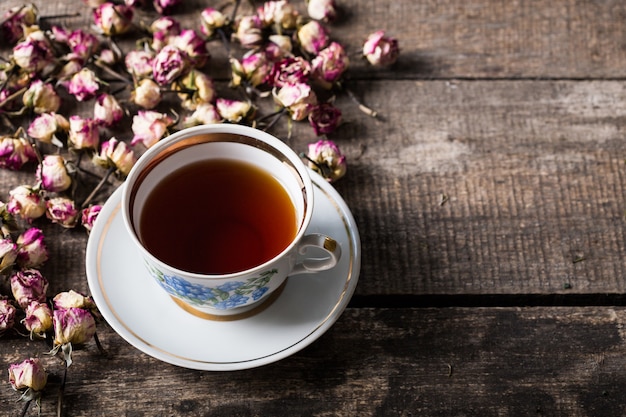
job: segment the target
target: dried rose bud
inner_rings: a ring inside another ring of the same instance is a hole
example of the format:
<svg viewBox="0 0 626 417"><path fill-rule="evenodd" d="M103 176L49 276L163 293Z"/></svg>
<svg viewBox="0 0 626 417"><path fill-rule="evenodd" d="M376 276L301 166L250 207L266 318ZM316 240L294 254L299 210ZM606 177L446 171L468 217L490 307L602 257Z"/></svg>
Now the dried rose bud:
<svg viewBox="0 0 626 417"><path fill-rule="evenodd" d="M105 48L101 49L99 55L96 56L96 62L102 64L106 65L111 66L119 62L121 58L119 53L111 49Z"/></svg>
<svg viewBox="0 0 626 417"><path fill-rule="evenodd" d="M57 146L62 147L63 145L61 141L56 136L57 133L62 132L68 133L69 129L69 122L63 115L56 113L43 113L37 117L32 121L27 129L27 134L31 137L43 143L53 143Z"/></svg>
<svg viewBox="0 0 626 417"><path fill-rule="evenodd" d="M189 66L187 57L185 53L174 46L169 45L164 47L158 52L153 61L153 79L160 85L167 85L186 72Z"/></svg>
<svg viewBox="0 0 626 417"><path fill-rule="evenodd" d="M17 310L16 308L9 299L0 296L0 336L2 336L4 332L14 327Z"/></svg>
<svg viewBox="0 0 626 417"><path fill-rule="evenodd" d="M43 31L39 30L36 26L32 26L28 30L32 31L27 34L24 40L15 45L12 56L15 63L26 72L31 73L38 73L46 76L53 68L55 59L50 42Z"/></svg>
<svg viewBox="0 0 626 417"><path fill-rule="evenodd" d="M55 197L46 201L46 217L53 223L59 224L61 226L67 228L73 228L77 224L80 214L80 210L75 205L74 201L66 197Z"/></svg>
<svg viewBox="0 0 626 417"><path fill-rule="evenodd" d="M314 106L308 116L309 123L313 127L315 134L319 136L331 133L340 125L342 113L340 109L329 103L324 103Z"/></svg>
<svg viewBox="0 0 626 417"><path fill-rule="evenodd" d="M33 4L24 4L24 5L12 7L4 13L0 27L0 31L3 37L9 44L13 45L24 36L24 32L23 27L35 25L38 19L38 8Z"/></svg>
<svg viewBox="0 0 626 417"><path fill-rule="evenodd" d="M288 84L306 83L308 80L311 73L311 67L308 61L300 57L288 57L276 62L273 66L272 71L269 77L271 86L282 87Z"/></svg>
<svg viewBox="0 0 626 417"><path fill-rule="evenodd" d="M99 39L94 35L79 29L69 34L67 39L67 43L71 50L72 54L85 62L95 54L99 46Z"/></svg>
<svg viewBox="0 0 626 417"><path fill-rule="evenodd" d="M309 16L313 19L328 22L332 22L336 19L337 13L337 8L335 0L307 0L307 12Z"/></svg>
<svg viewBox="0 0 626 417"><path fill-rule="evenodd" d="M339 81L342 75L347 69L349 65L349 59L342 45L333 41L328 47L319 52L319 54L312 60L313 78L326 89L331 89L334 84Z"/></svg>
<svg viewBox="0 0 626 417"><path fill-rule="evenodd" d="M52 192L59 192L67 190L72 185L72 179L69 174L66 164L66 162L62 156L54 154L45 155L36 172L36 176L41 185L44 190Z"/></svg>
<svg viewBox="0 0 626 417"><path fill-rule="evenodd" d="M47 280L38 269L26 269L15 272L10 278L12 294L20 307L24 309L33 301L42 302L46 302L46 293L49 284Z"/></svg>
<svg viewBox="0 0 626 417"><path fill-rule="evenodd" d="M152 68L154 56L154 53L148 51L142 50L135 50L128 52L125 58L125 63L127 71L136 78L141 79L152 75Z"/></svg>
<svg viewBox="0 0 626 417"><path fill-rule="evenodd" d="M286 0L278 0L276 1L266 1L257 10L258 15L265 27L270 27L276 25L284 29L294 29L298 21L299 14L295 7Z"/></svg>
<svg viewBox="0 0 626 417"><path fill-rule="evenodd" d="M160 86L156 82L149 78L146 78L139 81L139 82L131 94L131 101L137 105L145 109L153 109L159 104L162 98Z"/></svg>
<svg viewBox="0 0 626 417"><path fill-rule="evenodd" d="M81 345L86 343L95 335L96 327L95 319L88 310L74 307L64 309L58 309L53 311L53 324L55 336L54 341L54 346L60 346L69 344L76 345Z"/></svg>
<svg viewBox="0 0 626 417"><path fill-rule="evenodd" d="M102 4L93 10L93 19L96 26L104 36L113 36L122 34L126 32L130 29L133 17L133 9L123 4L116 4L108 2Z"/></svg>
<svg viewBox="0 0 626 417"><path fill-rule="evenodd" d="M65 85L69 93L73 95L79 102L85 101L95 97L100 87L99 81L95 73L91 70L87 68L83 68L79 72L75 73Z"/></svg>
<svg viewBox="0 0 626 417"><path fill-rule="evenodd" d="M132 149L130 149L126 143L115 138L112 138L102 144L100 154L94 156L93 160L95 164L106 168L116 168L118 175L126 178L137 159Z"/></svg>
<svg viewBox="0 0 626 417"><path fill-rule="evenodd" d="M76 150L93 149L97 149L99 142L99 132L97 122L90 118L83 118L77 115L74 115L69 117L70 130L69 128L68 144L70 148Z"/></svg>
<svg viewBox="0 0 626 417"><path fill-rule="evenodd" d="M68 57L68 59L65 63L61 68L57 74L57 78L65 82L70 79L84 67L84 61L77 57Z"/></svg>
<svg viewBox="0 0 626 417"><path fill-rule="evenodd" d="M244 81L248 85L255 87L263 83L271 72L272 65L267 58L265 52L259 52L251 50L242 57L241 61L231 57L230 60L232 76L230 85L233 87L240 86Z"/></svg>
<svg viewBox="0 0 626 417"><path fill-rule="evenodd" d="M292 51L293 47L290 37L285 35L275 35L277 34L268 36L268 42L265 46L264 51L268 59L273 62L278 61L287 57L292 56Z"/></svg>
<svg viewBox="0 0 626 417"><path fill-rule="evenodd" d="M26 163L35 161L37 158L36 154L30 143L23 138L20 138L8 136L0 136L0 167L14 170L18 170L23 167Z"/></svg>
<svg viewBox="0 0 626 417"><path fill-rule="evenodd" d="M217 30L222 28L228 24L228 18L222 13L216 9L211 7L207 7L201 12L200 19L200 28L202 33L207 37L211 37L215 32Z"/></svg>
<svg viewBox="0 0 626 417"><path fill-rule="evenodd" d="M53 299L54 308L57 309L80 308L90 310L96 309L96 306L92 298L84 295L73 290L68 290L70 291L58 293Z"/></svg>
<svg viewBox="0 0 626 417"><path fill-rule="evenodd" d="M194 112L183 120L183 125L186 127L190 127L200 125L221 123L222 119L216 108L212 104L208 103L200 103L196 108Z"/></svg>
<svg viewBox="0 0 626 417"><path fill-rule="evenodd" d="M93 228L95 222L102 208L102 205L90 205L90 206L82 210L81 215L81 223L86 230L89 234Z"/></svg>
<svg viewBox="0 0 626 417"><path fill-rule="evenodd" d="M22 268L39 268L48 260L49 256L48 249L44 241L44 235L41 229L33 227L28 229L19 236L16 242L18 247L17 264Z"/></svg>
<svg viewBox="0 0 626 417"><path fill-rule="evenodd" d="M341 153L338 147L333 141L327 140L322 140L308 145L307 159L309 160L309 167L317 172L325 178L329 182L333 182L344 176L347 168L345 156Z"/></svg>
<svg viewBox="0 0 626 417"><path fill-rule="evenodd" d="M312 54L316 54L328 45L329 39L328 33L322 24L317 21L313 20L300 27L297 32L297 40L304 51Z"/></svg>
<svg viewBox="0 0 626 417"><path fill-rule="evenodd" d="M131 145L135 145L141 143L147 148L151 147L161 139L168 134L168 129L174 122L174 120L166 114L153 111L139 111L138 114L133 117L132 130L134 134Z"/></svg>
<svg viewBox="0 0 626 417"><path fill-rule="evenodd" d="M160 14L168 14L172 13L174 8L182 2L182 0L153 0L153 5L156 11Z"/></svg>
<svg viewBox="0 0 626 417"><path fill-rule="evenodd" d="M98 96L94 105L94 120L102 124L102 125L110 127L118 123L124 117L124 111L121 105L113 95L107 94L106 93Z"/></svg>
<svg viewBox="0 0 626 417"><path fill-rule="evenodd" d="M8 369L9 381L14 390L19 391L31 390L37 392L42 391L46 385L47 381L47 374L41 361L37 358L30 358L18 364L11 364ZM24 400L30 400L35 397L29 397Z"/></svg>
<svg viewBox="0 0 626 417"><path fill-rule="evenodd" d="M236 31L233 35L233 39L238 41L244 48L251 49L257 47L263 42L262 27L262 23L259 17L255 15L250 16L241 16L236 23Z"/></svg>
<svg viewBox="0 0 626 417"><path fill-rule="evenodd" d="M199 104L213 102L216 97L216 93L213 81L208 75L198 70L193 69L184 76L178 79L173 85L173 89L182 92L178 94L181 101L182 107L189 110L195 110Z"/></svg>
<svg viewBox="0 0 626 417"><path fill-rule="evenodd" d="M25 185L21 185L9 191L9 200L7 204L7 209L12 215L19 216L30 223L35 219L41 217L45 212L45 201L39 191Z"/></svg>
<svg viewBox="0 0 626 417"><path fill-rule="evenodd" d="M370 63L375 66L389 66L396 62L399 55L399 47L398 40L392 37L385 36L385 31L379 30L369 35L363 46L363 54Z"/></svg>
<svg viewBox="0 0 626 417"><path fill-rule="evenodd" d="M273 92L275 102L288 110L292 119L297 121L305 119L312 109L317 103L317 96L311 87L304 83L297 83L293 84L287 84L278 90Z"/></svg>
<svg viewBox="0 0 626 417"><path fill-rule="evenodd" d="M184 52L189 61L190 65L194 67L199 68L205 65L210 56L206 46L205 40L193 30L189 29L184 29L179 35L173 36L168 39L168 45L173 46Z"/></svg>
<svg viewBox="0 0 626 417"><path fill-rule="evenodd" d="M151 46L153 51L160 51L167 43L170 37L179 35L181 31L181 25L177 20L169 16L163 16L153 21L150 27L150 31L153 37Z"/></svg>
<svg viewBox="0 0 626 417"><path fill-rule="evenodd" d="M45 338L45 333L52 328L52 312L46 303L42 303L34 301L27 306L25 310L25 317L22 321L25 327L30 333L31 339L34 337Z"/></svg>
<svg viewBox="0 0 626 417"><path fill-rule="evenodd" d="M18 250L17 245L9 238L0 239L0 274L5 272L13 267L17 258Z"/></svg>
<svg viewBox="0 0 626 417"><path fill-rule="evenodd" d="M53 85L49 83L45 83L40 80L36 80L31 83L29 87L25 92L22 98L23 104L28 108L32 109L35 113L39 114L58 111L61 104L61 99L55 90Z"/></svg>
<svg viewBox="0 0 626 417"><path fill-rule="evenodd" d="M219 114L222 118L228 121L233 123L237 123L246 118L253 112L253 108L251 103L247 101L229 100L231 99L218 98L216 102L216 107Z"/></svg>

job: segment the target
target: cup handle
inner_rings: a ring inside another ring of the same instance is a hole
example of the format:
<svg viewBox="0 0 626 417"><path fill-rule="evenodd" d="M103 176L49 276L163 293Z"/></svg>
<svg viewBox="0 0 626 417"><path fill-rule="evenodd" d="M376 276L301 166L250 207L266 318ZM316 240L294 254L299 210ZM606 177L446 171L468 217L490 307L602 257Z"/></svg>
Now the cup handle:
<svg viewBox="0 0 626 417"><path fill-rule="evenodd" d="M311 234L303 237L298 246L298 253L305 254L309 247L316 247L326 252L329 256L325 258L306 259L295 265L293 269L289 275L293 275L307 273L313 273L326 270L334 267L338 262L341 256L341 247L335 240L327 236L319 234Z"/></svg>

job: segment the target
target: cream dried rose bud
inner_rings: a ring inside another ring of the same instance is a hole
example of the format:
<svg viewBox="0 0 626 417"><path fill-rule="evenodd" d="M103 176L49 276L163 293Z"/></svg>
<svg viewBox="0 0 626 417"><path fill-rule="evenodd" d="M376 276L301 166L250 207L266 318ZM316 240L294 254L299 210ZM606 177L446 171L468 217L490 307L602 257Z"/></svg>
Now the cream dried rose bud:
<svg viewBox="0 0 626 417"><path fill-rule="evenodd" d="M307 12L309 16L313 19L322 21L331 22L335 20L337 15L337 6L335 0L307 0Z"/></svg>
<svg viewBox="0 0 626 417"><path fill-rule="evenodd" d="M53 313L53 324L55 337L54 340L54 346L60 346L69 344L76 345L81 345L86 343L95 335L96 327L95 319L88 310L74 307L64 309L55 309Z"/></svg>
<svg viewBox="0 0 626 417"><path fill-rule="evenodd" d="M37 268L43 265L49 258L49 252L44 240L45 239L42 229L31 227L18 236L16 241L18 253L17 254L17 264L22 268Z"/></svg>
<svg viewBox="0 0 626 417"><path fill-rule="evenodd" d="M21 169L24 165L37 159L36 153L29 142L23 138L19 137L4 136L0 136L0 167L15 170Z"/></svg>
<svg viewBox="0 0 626 417"><path fill-rule="evenodd" d="M389 66L396 62L399 55L399 44L396 38L385 36L385 33L382 29L369 35L363 46L363 55L373 66Z"/></svg>
<svg viewBox="0 0 626 417"><path fill-rule="evenodd" d="M156 82L149 78L140 80L131 94L131 101L140 107L150 110L156 107L160 102L162 98L160 86Z"/></svg>
<svg viewBox="0 0 626 417"><path fill-rule="evenodd" d="M245 48L250 49L257 47L263 42L262 25L260 18L256 15L251 15L249 16L243 16L238 19L236 23L236 30L232 38L236 40Z"/></svg>
<svg viewBox="0 0 626 417"><path fill-rule="evenodd" d="M123 4L116 4L109 2L107 2L102 4L93 10L93 18L95 26L98 28L100 32L106 36L113 36L122 34L128 31L131 27L133 16L133 9Z"/></svg>
<svg viewBox="0 0 626 417"><path fill-rule="evenodd" d="M95 222L102 208L102 205L91 205L88 207L83 209L81 213L81 223L86 230L88 234L90 233L93 228Z"/></svg>
<svg viewBox="0 0 626 417"><path fill-rule="evenodd" d="M275 25L284 29L294 29L298 21L299 13L293 5L286 0L278 0L274 1L265 1L262 6L258 7L257 13L265 27L270 27Z"/></svg>
<svg viewBox="0 0 626 417"><path fill-rule="evenodd" d="M53 298L53 302L55 309L66 309L74 307L86 309L91 311L96 309L96 305L91 297L87 296L73 290L68 291L59 293Z"/></svg>
<svg viewBox="0 0 626 417"><path fill-rule="evenodd" d="M141 142L146 148L151 147L162 138L168 134L168 129L174 122L174 120L166 114L153 111L139 111L137 115L133 116L132 129L134 135L130 145L134 146Z"/></svg>
<svg viewBox="0 0 626 417"><path fill-rule="evenodd" d="M52 328L52 311L49 306L45 303L34 301L27 306L25 310L25 317L22 321L23 325L30 333L31 339L35 337L41 338L45 338L45 333Z"/></svg>
<svg viewBox="0 0 626 417"><path fill-rule="evenodd" d="M168 45L171 45L184 52L191 66L198 68L203 67L206 63L210 56L210 54L206 46L205 39L200 36L197 32L191 29L183 29L179 35L173 36L168 39Z"/></svg>
<svg viewBox="0 0 626 417"><path fill-rule="evenodd" d="M278 90L273 92L275 102L288 110L290 115L293 120L298 121L305 119L317 103L317 97L314 91L308 84L302 83L296 83L292 84L288 83Z"/></svg>
<svg viewBox="0 0 626 417"><path fill-rule="evenodd" d="M40 302L46 302L46 293L49 284L47 279L42 274L39 270L31 268L15 272L10 278L11 288L12 293L18 305L24 309L33 301Z"/></svg>
<svg viewBox="0 0 626 417"><path fill-rule="evenodd" d="M265 82L266 79L271 72L272 65L264 52L250 51L244 55L241 60L230 58L232 77L231 86L240 86L245 79L246 84L255 87Z"/></svg>
<svg viewBox="0 0 626 417"><path fill-rule="evenodd" d="M121 105L113 95L105 93L98 96L94 105L94 120L102 125L110 127L118 123L124 117L124 111Z"/></svg>
<svg viewBox="0 0 626 417"><path fill-rule="evenodd" d="M35 25L38 19L39 14L37 8L34 4L26 4L17 6L11 8L5 12L1 20L0 27L0 32L4 39L10 44L14 44L24 36L24 27Z"/></svg>
<svg viewBox="0 0 626 417"><path fill-rule="evenodd" d="M216 97L216 93L213 81L210 77L201 71L194 69L173 83L173 89L177 91L182 91L178 95L181 100L181 105L186 109L191 110L195 110L198 105L202 103L208 103L214 101Z"/></svg>
<svg viewBox="0 0 626 417"><path fill-rule="evenodd" d="M27 185L21 185L9 191L9 200L7 204L7 210L14 215L19 216L29 223L45 214L45 201L39 191Z"/></svg>
<svg viewBox="0 0 626 417"><path fill-rule="evenodd" d="M33 110L37 114L56 112L60 107L61 103L61 99L55 90L53 85L49 83L45 83L40 80L34 80L30 85L22 97L24 106Z"/></svg>
<svg viewBox="0 0 626 417"><path fill-rule="evenodd" d="M67 190L72 185L72 179L68 171L66 162L62 156L52 154L44 156L44 157L36 172L36 177L44 190L52 192L59 192Z"/></svg>
<svg viewBox="0 0 626 417"><path fill-rule="evenodd" d="M34 393L30 392L24 396L23 400L28 401L37 398L37 393L43 390L47 383L47 374L41 361L37 358L29 358L18 364L11 364L8 369L9 381L13 389L17 391L34 391Z"/></svg>
<svg viewBox="0 0 626 417"><path fill-rule="evenodd" d="M107 168L115 168L117 173L122 177L126 177L137 159L132 149L130 149L126 143L115 138L112 138L102 144L100 154L94 156L93 161L98 165Z"/></svg>
<svg viewBox="0 0 626 417"><path fill-rule="evenodd" d="M17 258L18 248L16 244L9 238L0 239L0 274L1 274L13 267Z"/></svg>
<svg viewBox="0 0 626 417"><path fill-rule="evenodd" d="M58 133L67 133L69 130L69 122L63 115L56 113L43 113L34 119L27 128L27 134L31 137L41 142L56 144L54 145L62 148L63 144L56 135Z"/></svg>
<svg viewBox="0 0 626 417"><path fill-rule="evenodd" d="M345 175L347 167L345 156L341 152L338 147L333 141L327 140L322 140L308 145L308 152L306 156L309 162L309 167L317 172L324 177L327 181L332 182L337 180Z"/></svg>
<svg viewBox="0 0 626 417"><path fill-rule="evenodd" d="M216 108L221 117L226 120L233 123L237 123L248 117L254 110L251 103L247 101L231 100L230 99L218 98L216 102Z"/></svg>
<svg viewBox="0 0 626 417"><path fill-rule="evenodd" d="M200 19L200 29L203 34L207 37L211 37L217 30L222 28L228 24L228 18L222 13L218 10L211 7L207 7L201 12Z"/></svg>
<svg viewBox="0 0 626 417"><path fill-rule="evenodd" d="M95 120L90 118L83 118L77 115L74 115L69 117L69 124L70 126L68 140L69 147L74 150L97 149L99 142L99 131L98 126Z"/></svg>
<svg viewBox="0 0 626 417"><path fill-rule="evenodd" d="M317 21L313 20L305 24L299 28L296 34L298 42L304 51L312 54L316 54L328 45L329 39L327 31L324 26Z"/></svg>
<svg viewBox="0 0 626 417"><path fill-rule="evenodd" d="M36 26L32 26L27 29L26 38L14 46L12 57L14 62L27 73L38 74L45 76L52 71L54 67L55 59L51 44L45 33Z"/></svg>
<svg viewBox="0 0 626 417"><path fill-rule="evenodd" d="M128 52L125 58L125 65L128 72L136 78L139 79L151 76L152 74L152 62L154 58L154 53L144 50L135 50Z"/></svg>
<svg viewBox="0 0 626 417"><path fill-rule="evenodd" d="M6 331L11 329L14 327L17 310L16 308L10 300L4 297L0 297L0 336L2 336Z"/></svg>
<svg viewBox="0 0 626 417"><path fill-rule="evenodd" d="M190 127L200 125L221 123L222 119L216 108L212 104L208 103L202 103L197 106L195 111L190 115L184 118L183 123L184 127Z"/></svg>
<svg viewBox="0 0 626 417"><path fill-rule="evenodd" d="M76 206L73 200L66 197L55 197L46 201L46 217L53 223L59 224L61 226L67 228L73 228L77 224L80 214L80 210Z"/></svg>

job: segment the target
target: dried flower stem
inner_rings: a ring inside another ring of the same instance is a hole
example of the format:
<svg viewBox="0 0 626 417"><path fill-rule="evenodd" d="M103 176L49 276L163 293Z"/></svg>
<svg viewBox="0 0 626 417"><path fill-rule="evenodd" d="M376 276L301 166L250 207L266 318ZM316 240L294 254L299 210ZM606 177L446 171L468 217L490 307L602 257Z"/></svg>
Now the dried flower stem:
<svg viewBox="0 0 626 417"><path fill-rule="evenodd" d="M368 115L372 117L377 117L377 112L368 107L361 103L351 90L347 88L344 88L344 89L348 95L358 106L361 111Z"/></svg>
<svg viewBox="0 0 626 417"><path fill-rule="evenodd" d="M62 415L63 403L64 391L66 383L67 376L68 366L65 366L63 375L61 383L59 390L57 408L57 417L61 417Z"/></svg>
<svg viewBox="0 0 626 417"><path fill-rule="evenodd" d="M89 204L93 198L107 181L110 176L117 169L114 165L113 167L110 167L105 175L92 191L89 195L81 205L81 208L86 208Z"/></svg>
<svg viewBox="0 0 626 417"><path fill-rule="evenodd" d="M33 400L28 400L30 401L26 401L19 416L22 417L24 417L26 414L29 408L32 401Z"/></svg>
<svg viewBox="0 0 626 417"><path fill-rule="evenodd" d="M68 13L69 14L63 14L44 16L42 16L38 19L41 20L46 20L63 18L67 18L76 17L80 16L80 12L76 12L72 14Z"/></svg>
<svg viewBox="0 0 626 417"><path fill-rule="evenodd" d="M0 102L0 109L4 108L4 106L13 100L18 97L26 91L28 87L22 87L22 88L18 90L6 98L4 101Z"/></svg>

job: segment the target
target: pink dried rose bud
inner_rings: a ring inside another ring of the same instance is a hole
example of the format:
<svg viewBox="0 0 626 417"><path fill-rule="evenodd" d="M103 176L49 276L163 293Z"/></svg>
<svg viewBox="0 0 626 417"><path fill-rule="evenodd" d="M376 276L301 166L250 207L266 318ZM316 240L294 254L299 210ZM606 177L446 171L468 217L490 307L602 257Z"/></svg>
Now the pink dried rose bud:
<svg viewBox="0 0 626 417"><path fill-rule="evenodd" d="M334 142L329 140L322 140L308 145L308 151L306 156L309 162L309 167L320 174L329 182L336 181L345 175L347 168L346 159Z"/></svg>
<svg viewBox="0 0 626 417"><path fill-rule="evenodd" d="M19 216L27 222L30 223L34 220L42 216L45 212L45 201L39 190L36 190L32 187L25 185L21 185L9 191L9 200L7 204L7 209L12 215Z"/></svg>
<svg viewBox="0 0 626 417"><path fill-rule="evenodd" d="M11 364L8 369L9 381L13 389L17 391L22 391L31 390L35 392L39 392L43 390L47 383L47 374L41 361L37 358L29 358L18 364ZM27 395L23 400L31 400L35 398L35 396Z"/></svg>
<svg viewBox="0 0 626 417"><path fill-rule="evenodd" d="M0 27L0 32L7 43L13 45L24 36L24 27L35 25L38 19L38 8L33 4L23 4L25 5L16 6L11 8L5 12L1 20Z"/></svg>
<svg viewBox="0 0 626 417"><path fill-rule="evenodd" d="M196 31L189 29L183 29L179 35L172 36L168 39L167 44L175 47L181 51L183 51L187 58L190 65L196 68L200 68L204 66L209 58L210 54L206 46L205 39L200 36Z"/></svg>
<svg viewBox="0 0 626 417"><path fill-rule="evenodd" d="M272 66L265 53L252 50L243 56L241 61L231 57L230 60L232 74L231 83L233 87L242 85L245 80L245 84L255 87L263 84L271 72Z"/></svg>
<svg viewBox="0 0 626 417"><path fill-rule="evenodd" d="M340 79L343 74L347 69L349 65L349 59L342 45L333 41L328 47L319 52L319 54L312 61L312 66L313 78L326 89L331 89Z"/></svg>
<svg viewBox="0 0 626 417"><path fill-rule="evenodd" d="M200 19L200 29L203 34L207 37L211 37L218 30L228 25L229 22L227 17L222 13L218 10L211 7L207 7L201 12Z"/></svg>
<svg viewBox="0 0 626 417"><path fill-rule="evenodd" d="M216 102L216 108L220 116L227 121L234 123L238 123L251 115L254 110L251 103L247 101L232 100L223 98L218 98Z"/></svg>
<svg viewBox="0 0 626 417"><path fill-rule="evenodd" d="M79 102L85 101L95 97L100 87L100 83L95 73L91 70L87 68L83 68L79 72L75 73L65 85L69 93L73 95Z"/></svg>
<svg viewBox="0 0 626 417"><path fill-rule="evenodd" d="M17 245L9 238L0 239L0 274L4 273L13 267L17 258L18 250Z"/></svg>
<svg viewBox="0 0 626 417"><path fill-rule="evenodd" d="M275 62L288 57L292 56L293 45L290 37L285 35L279 35L275 34L269 36L268 39L269 42L264 46L264 51L269 61Z"/></svg>
<svg viewBox="0 0 626 417"><path fill-rule="evenodd" d="M56 135L59 133L67 133L69 130L69 122L63 115L56 113L43 113L35 118L30 124L27 129L27 134L31 137L43 143L52 143L59 147L63 147L63 144Z"/></svg>
<svg viewBox="0 0 626 417"><path fill-rule="evenodd" d="M286 0L279 0L275 1L265 1L262 6L258 7L257 14L265 27L277 26L283 29L295 29L299 17L299 13L293 5Z"/></svg>
<svg viewBox="0 0 626 417"><path fill-rule="evenodd" d="M337 15L337 6L335 0L307 0L307 12L309 16L313 19L328 22L332 22L336 19Z"/></svg>
<svg viewBox="0 0 626 417"><path fill-rule="evenodd" d="M109 2L107 2L100 5L93 10L93 19L95 25L104 36L113 36L122 34L128 31L131 27L133 16L133 9L123 4L116 4Z"/></svg>
<svg viewBox="0 0 626 417"><path fill-rule="evenodd" d="M233 35L233 39L239 42L245 49L252 49L258 46L263 42L262 25L260 18L256 15L251 15L249 16L245 16L239 17L236 23L236 30Z"/></svg>
<svg viewBox="0 0 626 417"><path fill-rule="evenodd" d="M207 75L201 71L193 69L190 72L176 81L173 86L173 90L182 91L178 95L181 100L182 107L188 110L195 110L199 104L214 102L217 96L213 80Z"/></svg>
<svg viewBox="0 0 626 417"><path fill-rule="evenodd" d="M0 297L0 336L2 336L6 331L11 329L14 327L17 310L16 308L10 300L4 297Z"/></svg>
<svg viewBox="0 0 626 417"><path fill-rule="evenodd" d="M133 117L132 130L134 135L130 145L134 146L141 142L146 148L151 147L161 139L168 134L168 129L174 122L174 120L166 114L154 111L139 111L138 114Z"/></svg>
<svg viewBox="0 0 626 417"><path fill-rule="evenodd" d="M54 154L48 154L50 155L45 155L41 163L38 167L36 173L36 177L41 184L42 189L52 192L61 192L66 190L72 185L72 179L68 171L66 162L62 156Z"/></svg>
<svg viewBox="0 0 626 417"><path fill-rule="evenodd" d="M70 33L67 39L67 43L73 55L85 62L91 58L97 51L99 47L99 39L94 35L79 29Z"/></svg>
<svg viewBox="0 0 626 417"><path fill-rule="evenodd" d="M153 78L160 86L167 85L185 73L189 66L187 55L179 49L171 45L167 45L157 53L153 61Z"/></svg>
<svg viewBox="0 0 626 417"><path fill-rule="evenodd" d="M66 309L55 309L53 313L54 341L54 346L61 346L69 344L76 345L83 345L95 336L96 329L96 325L94 317L89 310L80 308L71 307Z"/></svg>
<svg viewBox="0 0 626 417"><path fill-rule="evenodd" d="M127 71L137 79L148 77L152 75L152 64L153 66L154 53L144 50L134 50L127 53L125 60L125 64Z"/></svg>
<svg viewBox="0 0 626 417"><path fill-rule="evenodd" d="M329 103L323 103L313 107L308 116L309 123L313 127L314 131L317 136L325 135L333 132L338 127L341 122L342 113L340 109Z"/></svg>
<svg viewBox="0 0 626 417"><path fill-rule="evenodd" d="M10 278L11 288L12 293L18 305L24 309L33 301L40 302L46 302L46 293L49 283L39 270L31 268L15 272Z"/></svg>
<svg viewBox="0 0 626 417"><path fill-rule="evenodd" d="M277 87L282 87L288 84L306 83L311 75L311 66L309 62L301 57L288 57L274 63L271 74L269 76L270 84Z"/></svg>
<svg viewBox="0 0 626 417"><path fill-rule="evenodd" d="M53 299L54 308L57 309L80 308L85 309L91 311L96 310L96 306L92 298L84 295L80 293L73 290L68 290L70 291L58 293Z"/></svg>
<svg viewBox="0 0 626 417"><path fill-rule="evenodd" d="M57 112L61 104L61 99L54 89L54 84L46 83L40 80L33 80L29 87L25 92L22 98L24 106L32 110L37 114L53 112Z"/></svg>
<svg viewBox="0 0 626 417"><path fill-rule="evenodd" d="M80 214L80 210L75 205L74 201L66 197L55 197L47 200L46 205L46 217L53 223L59 224L61 226L67 228L73 228L77 224Z"/></svg>
<svg viewBox="0 0 626 417"><path fill-rule="evenodd" d="M194 112L183 120L184 127L190 127L200 125L221 123L222 119L216 108L212 104L208 103L200 103L196 108Z"/></svg>
<svg viewBox="0 0 626 417"><path fill-rule="evenodd" d="M131 93L131 101L140 107L147 109L153 109L159 104L162 98L161 93L161 88L156 82L149 78L146 78L139 81L135 88Z"/></svg>
<svg viewBox="0 0 626 417"><path fill-rule="evenodd" d="M4 136L0 136L0 168L6 168L12 170L19 170L27 163L36 161L37 157L35 152L30 143L23 138L19 137Z"/></svg>
<svg viewBox="0 0 626 417"><path fill-rule="evenodd" d="M83 118L77 115L74 115L69 117L69 123L70 127L69 131L68 142L69 147L74 150L97 149L99 142L99 131L98 126L95 120L90 118Z"/></svg>
<svg viewBox="0 0 626 417"><path fill-rule="evenodd" d="M181 25L177 20L169 16L163 16L153 21L150 27L150 31L152 34L152 40L151 49L155 51L160 51L167 43L170 37L179 35L181 31Z"/></svg>
<svg viewBox="0 0 626 417"><path fill-rule="evenodd" d="M23 325L30 333L32 340L34 337L45 338L46 334L45 333L52 328L52 311L49 306L45 303L34 301L27 306L25 310L25 317L22 321Z"/></svg>
<svg viewBox="0 0 626 417"><path fill-rule="evenodd" d="M153 0L153 6L159 14L171 14L175 8L177 6L182 3L182 0Z"/></svg>
<svg viewBox="0 0 626 417"><path fill-rule="evenodd" d="M44 235L41 229L33 227L31 227L18 236L16 241L18 253L17 254L17 264L22 268L39 268L49 259L49 252L44 240Z"/></svg>
<svg viewBox="0 0 626 417"><path fill-rule="evenodd" d="M109 127L118 123L124 117L124 111L118 100L113 95L105 93L98 96L94 105L94 120L103 125Z"/></svg>
<svg viewBox="0 0 626 417"><path fill-rule="evenodd" d="M70 79L84 67L84 63L83 60L77 57L69 57L62 66L57 74L57 78L62 81L61 84L66 81Z"/></svg>
<svg viewBox="0 0 626 417"><path fill-rule="evenodd" d="M107 141L102 143L101 150L98 155L94 155L93 160L95 164L105 168L115 168L118 175L124 178L128 175L133 166L137 160L133 150L124 142L113 137Z"/></svg>
<svg viewBox="0 0 626 417"><path fill-rule="evenodd" d="M297 39L302 49L306 52L312 54L316 54L328 45L329 41L329 37L327 31L322 24L317 21L313 20L300 27L296 33Z"/></svg>
<svg viewBox="0 0 626 417"><path fill-rule="evenodd" d="M81 223L89 234L93 228L95 222L102 208L102 205L91 205L81 211Z"/></svg>
<svg viewBox="0 0 626 417"><path fill-rule="evenodd" d="M35 26L32 26L27 29L28 32L23 40L14 46L12 57L14 62L27 73L38 74L45 76L54 69L55 59L50 42L45 33Z"/></svg>
<svg viewBox="0 0 626 417"><path fill-rule="evenodd" d="M369 35L363 46L363 55L373 66L389 66L396 62L399 55L399 44L396 38L385 36L385 33L382 29Z"/></svg>
<svg viewBox="0 0 626 417"><path fill-rule="evenodd" d="M287 84L281 88L273 91L275 102L288 110L292 120L299 121L305 119L316 104L317 106L317 97L314 91L308 84L302 83L295 83L293 84Z"/></svg>

